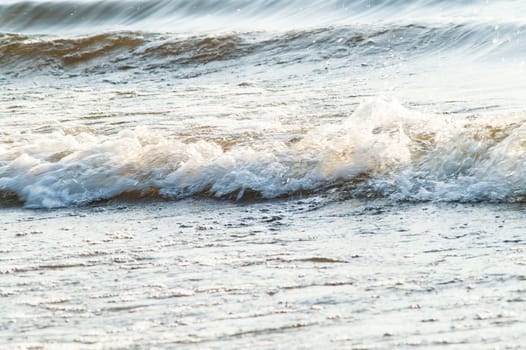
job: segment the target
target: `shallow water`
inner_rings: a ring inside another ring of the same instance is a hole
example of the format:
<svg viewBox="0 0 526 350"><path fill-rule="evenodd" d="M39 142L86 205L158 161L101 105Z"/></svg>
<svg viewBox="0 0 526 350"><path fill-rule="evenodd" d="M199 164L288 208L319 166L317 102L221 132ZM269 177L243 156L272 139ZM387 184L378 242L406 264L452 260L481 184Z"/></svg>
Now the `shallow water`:
<svg viewBox="0 0 526 350"><path fill-rule="evenodd" d="M523 225L524 209L518 205L404 204L395 205L381 201L361 201L327 202L320 198L246 204L196 200L142 204L106 204L93 207L48 211L4 210L2 220L2 285L3 315L0 328L2 343L23 348L33 346L51 348L63 346L105 348L119 347L236 348L310 348L314 347L387 349L395 347L518 348L524 344L524 313L519 311L526 298L526 285Z"/></svg>
<svg viewBox="0 0 526 350"><path fill-rule="evenodd" d="M390 349L394 347L519 348L525 343L523 314L518 311L524 302L524 204L526 197L525 27L524 4L519 1L350 1L212 0L186 1L11 0L0 3L0 310L0 348L301 348Z"/></svg>

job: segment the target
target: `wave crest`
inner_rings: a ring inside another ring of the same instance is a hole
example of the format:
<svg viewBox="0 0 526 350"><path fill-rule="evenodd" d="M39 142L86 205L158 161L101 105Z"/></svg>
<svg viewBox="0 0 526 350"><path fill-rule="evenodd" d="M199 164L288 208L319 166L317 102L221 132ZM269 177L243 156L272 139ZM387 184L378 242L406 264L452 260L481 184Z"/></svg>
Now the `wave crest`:
<svg viewBox="0 0 526 350"><path fill-rule="evenodd" d="M228 149L211 140L189 142L141 129L123 131L115 135L105 136L85 133L73 134L33 135L27 140L7 146L0 155L0 192L14 201L14 194L29 207L57 207L83 204L111 198L184 198L194 196L237 199L248 198L275 198L322 192L335 188L342 194L354 196L382 196L397 200L468 201L518 202L526 199L526 121L521 115L504 122L497 118L462 119L422 114L408 110L395 102L377 100L362 105L342 123L317 127L286 142L263 141L249 145L231 140Z"/></svg>
<svg viewBox="0 0 526 350"><path fill-rule="evenodd" d="M207 73L206 64L221 63L210 70L229 69L232 63L252 66L263 65L268 66L289 64L318 63L330 60L336 66L347 67L355 64L361 69L382 67L389 62L396 64L402 58L406 61L424 59L444 54L466 56L475 61L489 61L505 57L510 62L521 57L525 47L518 26L499 27L498 33L493 25L484 25L428 26L412 25L384 27L366 26L331 27L287 32L274 35L258 32L184 36L172 34L157 34L141 32L113 32L67 39L36 35L6 34L0 35L0 70L18 76L37 73L57 75L65 73L90 74L95 70L99 73L109 73L132 69L138 72L147 72L153 69L173 71L186 67L192 67L191 75Z"/></svg>

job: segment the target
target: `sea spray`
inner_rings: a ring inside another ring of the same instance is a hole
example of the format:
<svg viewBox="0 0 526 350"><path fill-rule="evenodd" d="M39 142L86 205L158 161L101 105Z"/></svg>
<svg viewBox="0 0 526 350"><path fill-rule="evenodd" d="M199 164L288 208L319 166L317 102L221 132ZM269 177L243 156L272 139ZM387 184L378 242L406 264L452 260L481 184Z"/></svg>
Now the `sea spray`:
<svg viewBox="0 0 526 350"><path fill-rule="evenodd" d="M375 99L359 106L355 112L341 123L324 125L312 129L288 142L267 141L236 145L235 138L229 141L228 149L206 138L192 142L185 142L144 129L124 130L114 135L100 135L84 133L69 135L59 132L50 136L35 134L7 147L1 156L0 183L1 190L16 192L27 207L53 207L83 204L103 199L109 199L127 193L150 194L153 187L161 197L177 199L197 195L241 199L247 190L264 198L292 196L299 192L317 192L336 187L356 193L373 191L398 200L473 201L521 201L526 189L524 181L524 120L521 116L499 122L490 117L473 120L421 113L404 108L398 102Z"/></svg>

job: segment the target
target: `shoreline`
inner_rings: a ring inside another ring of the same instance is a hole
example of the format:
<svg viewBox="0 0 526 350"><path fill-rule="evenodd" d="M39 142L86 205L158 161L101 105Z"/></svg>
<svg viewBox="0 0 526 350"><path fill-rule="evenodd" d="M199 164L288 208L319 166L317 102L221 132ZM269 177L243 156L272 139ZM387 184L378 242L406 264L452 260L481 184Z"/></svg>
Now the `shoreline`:
<svg viewBox="0 0 526 350"><path fill-rule="evenodd" d="M346 201L330 203L313 208L303 202L283 201L245 205L212 201L187 200L179 203L121 204L98 207L52 210L3 209L1 305L5 312L0 328L0 344L8 346L53 348L67 345L84 348L169 347L200 348L243 347L266 348L281 338L283 348L301 348L307 344L340 348L365 346L386 349L396 346L441 346L449 344L465 348L490 345L511 346L521 342L524 315L516 312L516 306L525 298L526 276L517 268L525 263L521 226L524 209L521 205L468 205L440 203L393 205L380 201Z"/></svg>

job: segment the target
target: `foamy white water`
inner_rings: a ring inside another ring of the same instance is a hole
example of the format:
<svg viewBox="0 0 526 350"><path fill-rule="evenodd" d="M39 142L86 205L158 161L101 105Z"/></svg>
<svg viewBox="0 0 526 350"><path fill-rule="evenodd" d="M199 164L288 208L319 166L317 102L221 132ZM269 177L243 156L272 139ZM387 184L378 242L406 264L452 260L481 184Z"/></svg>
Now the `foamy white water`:
<svg viewBox="0 0 526 350"><path fill-rule="evenodd" d="M281 140L284 126L279 121L267 122L251 131L248 123L242 133L262 134L248 141L236 133L235 121L222 125L207 125L213 132L208 131L197 140L187 141L197 135L184 136L145 129L125 129L115 134L103 135L80 130L71 134L63 130L46 135L38 134L22 135L3 151L4 164L0 184L5 193L16 195L28 207L64 207L113 198L120 195L133 193L137 197L154 195L169 199L177 199L199 195L242 199L247 191L263 198L272 198L296 194L303 191L314 193L334 188L360 196L374 194L400 200L470 201L512 202L523 201L525 194L524 117L508 114L502 120L493 117L465 118L412 112L392 101L375 100L361 105L351 116L339 122L325 123L307 130L289 126L287 138Z"/></svg>

